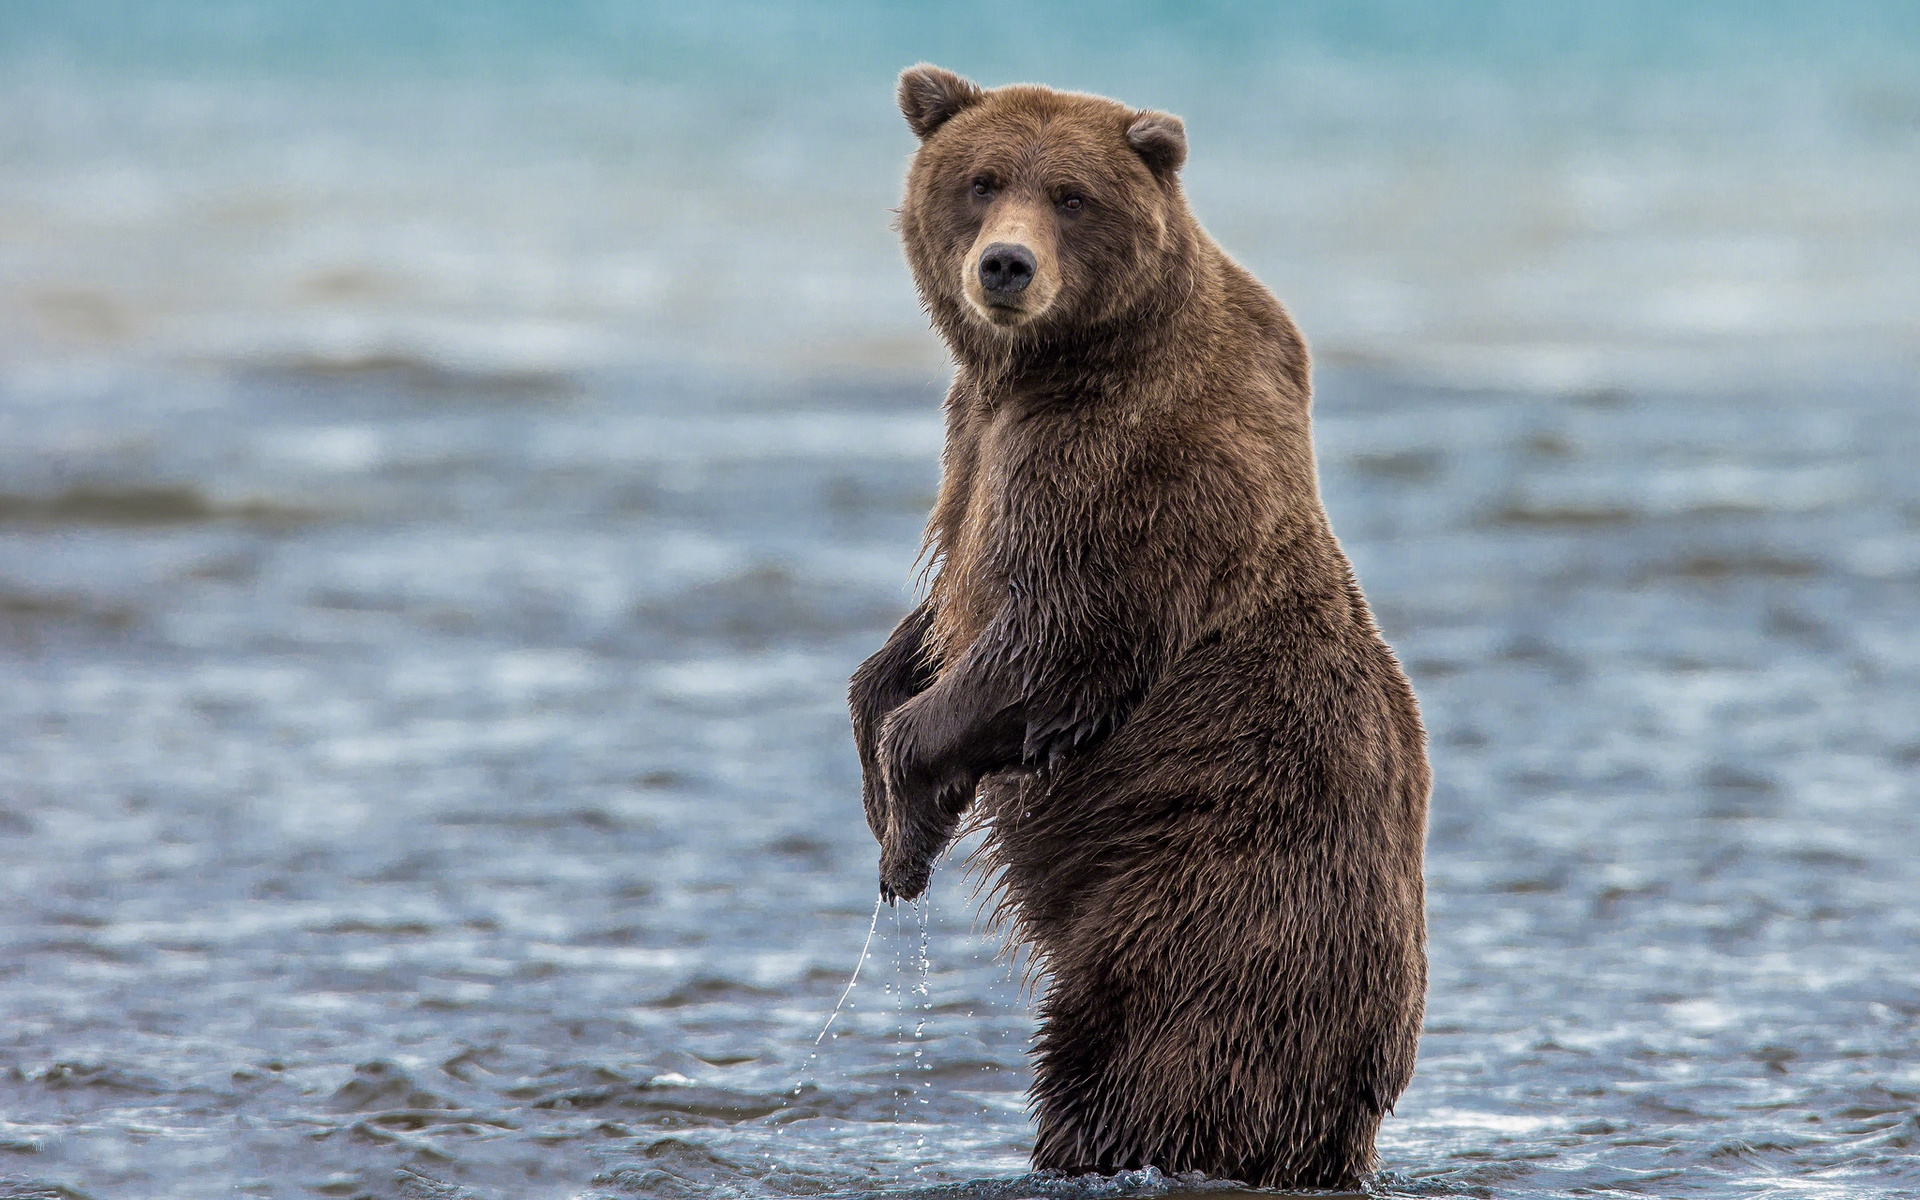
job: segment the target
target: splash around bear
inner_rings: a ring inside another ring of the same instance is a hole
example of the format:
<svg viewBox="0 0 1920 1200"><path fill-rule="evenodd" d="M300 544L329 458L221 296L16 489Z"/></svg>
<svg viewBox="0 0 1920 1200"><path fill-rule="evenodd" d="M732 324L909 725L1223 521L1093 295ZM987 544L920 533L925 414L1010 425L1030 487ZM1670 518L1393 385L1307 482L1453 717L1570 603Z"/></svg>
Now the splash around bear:
<svg viewBox="0 0 1920 1200"><path fill-rule="evenodd" d="M1376 1130L1413 1070L1426 979L1422 865L1429 777L1415 696L1375 625L1319 499L1311 441L1308 349L1283 307L1198 226L1179 186L1188 143L1178 117L1031 85L988 90L924 64L901 75L898 102L919 140L897 222L918 291L958 365L947 401L942 485L926 533L938 568L926 599L854 675L850 695L868 822L880 844L882 894L913 899L965 819L986 828L981 855L1012 933L1047 977L1035 1054L1036 1167L1079 1174L1155 1166L1277 1187L1353 1188L1373 1166Z"/></svg>

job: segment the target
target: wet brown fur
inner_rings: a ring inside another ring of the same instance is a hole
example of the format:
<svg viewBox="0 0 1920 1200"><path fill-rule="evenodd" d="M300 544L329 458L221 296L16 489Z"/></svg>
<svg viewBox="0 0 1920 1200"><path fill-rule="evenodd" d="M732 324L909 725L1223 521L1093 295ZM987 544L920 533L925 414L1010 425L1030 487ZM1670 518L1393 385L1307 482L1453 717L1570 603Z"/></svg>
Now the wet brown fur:
<svg viewBox="0 0 1920 1200"><path fill-rule="evenodd" d="M970 805L989 831L982 851L1013 933L1048 977L1035 1055L1036 1167L1078 1173L1154 1166L1283 1187L1352 1188L1373 1165L1375 1131L1412 1072L1425 988L1422 862L1429 777L1415 697L1375 625L1320 503L1311 446L1308 350L1282 306L1199 228L1178 185L1186 140L1178 118L1033 86L985 90L924 64L902 75L900 103L922 144L911 168L898 225L921 297L959 365L948 399L942 487L927 530L937 569L928 597L854 676L850 701L886 895L917 896ZM1036 253L1052 297L1033 314L981 311L964 284L996 222L1051 243Z"/></svg>

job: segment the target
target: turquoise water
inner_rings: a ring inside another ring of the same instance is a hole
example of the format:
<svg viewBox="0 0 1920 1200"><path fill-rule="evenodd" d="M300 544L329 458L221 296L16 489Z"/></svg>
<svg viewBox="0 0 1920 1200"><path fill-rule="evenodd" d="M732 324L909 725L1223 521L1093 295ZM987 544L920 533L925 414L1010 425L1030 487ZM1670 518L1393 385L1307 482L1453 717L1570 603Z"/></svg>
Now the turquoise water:
<svg viewBox="0 0 1920 1200"><path fill-rule="evenodd" d="M1291 305L1317 350L1317 443L1328 510L1425 704L1437 777L1429 866L1434 981L1417 1077L1382 1133L1383 1196L1900 1197L1920 1190L1920 998L1913 889L1920 570L1920 18L1912 5L654 5L65 3L0 10L0 725L0 1198L894 1196L947 1200L1163 1195L1224 1185L1146 1175L1067 1181L1025 1175L1028 1002L951 860L935 876L930 913L883 912L859 986L815 1053L870 923L874 862L843 708L844 679L904 608L938 463L943 362L886 227L911 141L891 102L898 67L929 57L993 83L1033 77L1182 112L1194 143L1187 184L1201 219Z"/></svg>
<svg viewBox="0 0 1920 1200"><path fill-rule="evenodd" d="M544 369L693 362L725 369L939 373L885 223L911 143L890 102L892 76L906 62L932 57L990 83L1036 78L1182 112L1193 133L1189 187L1204 221L1292 304L1324 359L1372 362L1431 378L1563 390L1623 383L1723 387L1763 380L1909 371L1920 332L1920 17L1906 4L1021 6L781 5L240 4L16 6L0 31L0 250L8 262L0 340L10 359L51 364L412 357L479 368Z"/></svg>
<svg viewBox="0 0 1920 1200"><path fill-rule="evenodd" d="M1065 3L1040 6L995 0L941 8L886 2L673 4L649 0L631 3L526 2L418 3L174 0L166 4L79 2L13 7L1 43L15 57L121 70L261 72L386 68L419 71L479 69L533 75L563 65L593 73L700 80L759 66L787 85L837 71L886 72L916 56L945 58L984 72L1036 72L1043 76L1158 64L1159 73L1200 89L1221 70L1259 72L1292 59L1327 57L1484 69L1557 72L1569 69L1773 69L1792 64L1831 69L1911 67L1920 36L1920 15L1896 0L1850 3L1639 0L1601 5L1399 0L1292 3Z"/></svg>

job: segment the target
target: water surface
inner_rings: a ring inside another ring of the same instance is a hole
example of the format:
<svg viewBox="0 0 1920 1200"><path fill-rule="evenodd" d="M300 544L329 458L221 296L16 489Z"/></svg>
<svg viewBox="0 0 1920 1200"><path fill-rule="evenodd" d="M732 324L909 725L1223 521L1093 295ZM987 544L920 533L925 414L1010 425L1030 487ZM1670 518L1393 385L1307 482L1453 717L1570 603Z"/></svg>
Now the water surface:
<svg viewBox="0 0 1920 1200"><path fill-rule="evenodd" d="M775 395L691 379L584 377L563 394L487 381L290 372L194 383L10 392L0 453L0 628L5 925L4 1178L91 1195L770 1196L960 1187L957 1197L1024 1195L1026 1005L1019 978L975 920L960 865L940 869L926 910L884 910L862 980L816 1055L810 1045L844 987L872 915L874 866L842 704L844 677L902 611L940 437L934 391L841 385ZM1434 982L1418 1074L1383 1134L1384 1190L1404 1194L1890 1195L1914 1188L1920 1013L1912 884L1920 514L1910 393L1700 397L1451 393L1338 371L1324 373L1318 419L1328 505L1429 715L1437 783L1429 864Z"/></svg>
<svg viewBox="0 0 1920 1200"><path fill-rule="evenodd" d="M939 447L942 364L886 225L911 140L890 103L894 72L927 57L994 83L1034 77L1182 112L1194 141L1187 182L1202 219L1295 309L1319 356L1318 438L1327 506L1426 708L1436 779L1429 861L1433 986L1417 1076L1382 1132L1384 1195L1839 1197L1920 1194L1920 919L1913 904L1920 696L1920 383L1920 34L1911 5L1369 5L969 7L964 16L883 5L126 4L79 0L0 21L0 767L0 1196L562 1198L891 1194L957 1200L1173 1194L1212 1185L1145 1175L1076 1182L1026 1176L1029 992L975 913L961 863L941 867L925 909L882 910L859 986L815 1052L874 915L874 865L843 706L845 677L907 607Z"/></svg>

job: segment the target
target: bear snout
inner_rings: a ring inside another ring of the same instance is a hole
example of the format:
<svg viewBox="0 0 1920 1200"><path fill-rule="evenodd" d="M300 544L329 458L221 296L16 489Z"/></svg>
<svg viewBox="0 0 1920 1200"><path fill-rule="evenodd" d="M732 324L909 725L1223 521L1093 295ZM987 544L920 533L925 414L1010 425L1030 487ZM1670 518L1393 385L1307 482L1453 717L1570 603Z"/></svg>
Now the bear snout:
<svg viewBox="0 0 1920 1200"><path fill-rule="evenodd" d="M1062 288L1055 221L1051 203L1015 188L1015 193L995 202L977 230L965 256L958 262L960 287L973 313L989 328L1008 331L1031 324L1050 309Z"/></svg>
<svg viewBox="0 0 1920 1200"><path fill-rule="evenodd" d="M980 258L978 270L981 284L990 298L1016 295L1025 290L1032 281L1036 272L1036 259L1032 252L1024 246L1002 242L997 242L986 247Z"/></svg>

